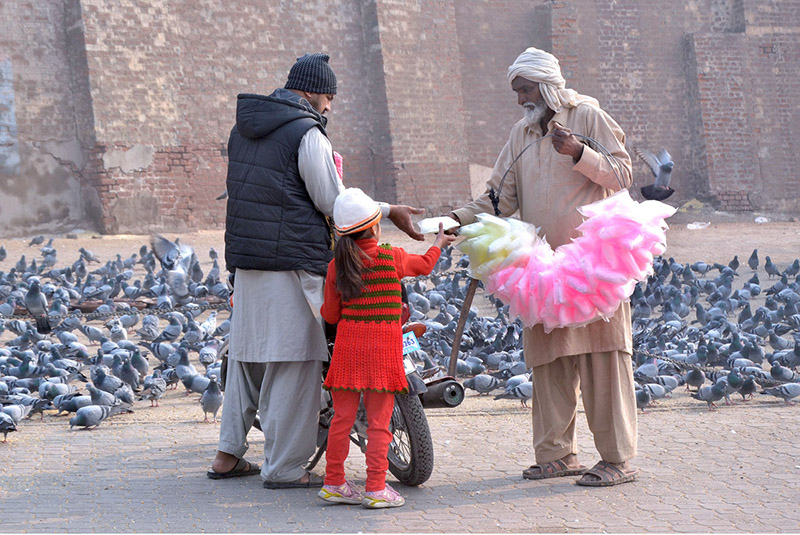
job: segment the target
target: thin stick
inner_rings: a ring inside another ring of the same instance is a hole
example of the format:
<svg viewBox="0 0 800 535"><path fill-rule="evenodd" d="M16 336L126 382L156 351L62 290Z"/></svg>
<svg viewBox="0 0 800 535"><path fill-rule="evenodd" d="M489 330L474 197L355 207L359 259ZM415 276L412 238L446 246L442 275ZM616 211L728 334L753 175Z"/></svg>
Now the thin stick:
<svg viewBox="0 0 800 535"><path fill-rule="evenodd" d="M470 282L463 302L462 307L453 341L452 350L448 368L448 375L455 377L457 362L461 340L473 298L478 285L478 279L474 278L470 278Z"/></svg>

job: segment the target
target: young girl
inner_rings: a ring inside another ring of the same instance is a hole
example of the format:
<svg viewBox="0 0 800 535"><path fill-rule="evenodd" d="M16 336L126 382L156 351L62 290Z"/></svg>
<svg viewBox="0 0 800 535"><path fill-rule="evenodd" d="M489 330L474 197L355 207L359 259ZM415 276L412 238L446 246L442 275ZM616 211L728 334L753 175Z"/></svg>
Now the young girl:
<svg viewBox="0 0 800 535"><path fill-rule="evenodd" d="M338 196L334 205L334 229L339 237L334 256L328 268L321 316L329 323L338 324L334 350L324 387L332 392L334 412L328 435L325 484L317 495L324 500L332 503L361 504L368 508L400 507L405 499L386 483L387 455L392 436L389 427L394 405L394 394L408 392L402 357L401 282L402 277L430 274L441 252L441 247L452 242L456 238L444 234L441 228L432 247L423 256L410 254L400 248L379 244L381 212L377 204L359 188L348 188ZM366 458L367 477L364 495L345 479L344 464L350 448L349 434L356 418L362 392L368 421Z"/></svg>

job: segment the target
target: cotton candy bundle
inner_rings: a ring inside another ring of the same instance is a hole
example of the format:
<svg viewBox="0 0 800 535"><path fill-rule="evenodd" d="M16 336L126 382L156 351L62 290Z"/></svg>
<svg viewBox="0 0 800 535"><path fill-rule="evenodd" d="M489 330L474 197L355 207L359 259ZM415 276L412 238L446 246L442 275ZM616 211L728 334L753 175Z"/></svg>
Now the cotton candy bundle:
<svg viewBox="0 0 800 535"><path fill-rule="evenodd" d="M527 327L542 323L546 332L559 327L584 325L599 318L608 319L631 294L637 281L643 280L652 273L653 257L665 251L667 225L664 220L675 212L674 208L658 201L635 202L626 189L605 199L582 207L578 211L587 219L577 228L583 235L553 251L546 241L538 237L536 228L524 222L481 214L476 223L462 227L461 234L467 237L457 247L469 256L472 275L484 281L487 291L509 305L511 313L519 317Z"/></svg>
<svg viewBox="0 0 800 535"><path fill-rule="evenodd" d="M341 154L333 150L333 155L335 167L338 175L340 179L343 179L343 158Z"/></svg>

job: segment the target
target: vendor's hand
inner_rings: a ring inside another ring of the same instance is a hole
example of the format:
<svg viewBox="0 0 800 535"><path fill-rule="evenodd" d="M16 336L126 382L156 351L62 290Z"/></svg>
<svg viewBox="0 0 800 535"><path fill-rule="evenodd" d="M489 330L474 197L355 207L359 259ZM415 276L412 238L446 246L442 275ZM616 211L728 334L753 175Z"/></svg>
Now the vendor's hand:
<svg viewBox="0 0 800 535"><path fill-rule="evenodd" d="M416 230L411 218L411 214L422 214L425 210L422 208L416 208L406 205L390 205L389 218L396 227L407 234L411 238L418 241L424 241L424 235Z"/></svg>
<svg viewBox="0 0 800 535"><path fill-rule="evenodd" d="M456 221L459 226L454 227L444 231L446 235L454 236L458 236L459 232L459 229L461 225L461 221L455 213L451 212L446 216Z"/></svg>
<svg viewBox="0 0 800 535"><path fill-rule="evenodd" d="M456 240L456 236L451 234L446 233L443 228L443 225L440 221L439 226L439 231L437 235L433 245L441 249L446 246L449 245Z"/></svg>
<svg viewBox="0 0 800 535"><path fill-rule="evenodd" d="M552 142L554 148L559 153L572 156L572 157L575 162L579 161L585 146L577 140L570 130L559 123L555 121L554 126Z"/></svg>

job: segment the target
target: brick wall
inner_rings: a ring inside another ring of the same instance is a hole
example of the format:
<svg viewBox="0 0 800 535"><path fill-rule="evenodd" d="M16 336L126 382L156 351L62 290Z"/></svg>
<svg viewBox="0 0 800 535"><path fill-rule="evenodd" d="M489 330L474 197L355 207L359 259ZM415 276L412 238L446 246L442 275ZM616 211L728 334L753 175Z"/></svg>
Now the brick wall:
<svg viewBox="0 0 800 535"><path fill-rule="evenodd" d="M666 147L677 163L673 174L674 204L698 196L712 201L723 210L769 210L796 213L800 207L795 169L797 164L792 139L798 123L798 70L800 58L796 28L800 17L800 1L710 0L703 2L662 2L658 6L637 0L582 0L570 2L552 1L553 52L559 57L569 86L597 97L626 131L628 147L639 146L653 151ZM653 179L642 162L634 161L634 189Z"/></svg>
<svg viewBox="0 0 800 535"><path fill-rule="evenodd" d="M328 51L340 84L327 130L335 148L345 156L345 183L362 188L379 199L421 205L436 213L463 202L469 195L471 171L490 169L520 111L505 79L507 65L530 44L550 48L559 57L568 86L597 98L625 129L629 144L655 151L666 147L676 160L674 203L701 195L730 210L766 209L800 212L793 134L798 123L798 88L800 0L708 0L652 3L641 0L469 0L329 0L324 7L310 2L263 2L259 0L116 0L112 9L105 0L67 0L60 2L5 0L0 6L0 83L0 124L8 140L14 131L17 154L20 167L0 174L0 234L10 234L91 226L106 232L137 232L223 226L225 203L213 200L224 190L226 141L234 117L237 92L267 93L283 83L296 56L311 51ZM635 162L635 187L653 180L643 162Z"/></svg>
<svg viewBox="0 0 800 535"><path fill-rule="evenodd" d="M463 113L469 163L492 167L507 138L511 127L522 116L517 101L507 81L507 68L527 46L548 46L550 15L537 17L537 9L531 9L531 2L526 0L499 0L482 2L455 2L461 74L461 93L463 97Z"/></svg>
<svg viewBox="0 0 800 535"><path fill-rule="evenodd" d="M469 195L469 174L465 133L461 67L458 44L455 0L430 0L411 2L404 0L378 0L376 4L383 62L394 171L396 198L405 202L439 211L453 206L453 202L466 200Z"/></svg>
<svg viewBox="0 0 800 535"><path fill-rule="evenodd" d="M800 38L794 33L748 33L740 34L696 34L692 36L698 68L699 110L701 114L706 147L705 164L711 198L722 208L733 210L765 210L794 213L800 208L800 187L794 170L797 164L793 136L798 124L798 114L800 81L794 73L800 56Z"/></svg>
<svg viewBox="0 0 800 535"><path fill-rule="evenodd" d="M104 207L101 225L106 232L223 226L225 203L214 200L224 189L226 162L224 156L228 134L234 122L236 95L243 92L268 93L284 84L288 71L298 54L323 50L331 54L331 63L339 75L339 91L330 117L329 134L337 149L345 155L348 184L369 187L373 169L369 141L373 135L370 106L362 81L369 76L361 62L364 47L361 1L331 2L322 15L316 6L285 3L203 1L147 2L124 1L112 11L104 1L82 1L98 149L101 152L146 154L146 158L128 163L128 169L108 164L109 158L98 155L98 194ZM143 212L147 217L134 217Z"/></svg>

